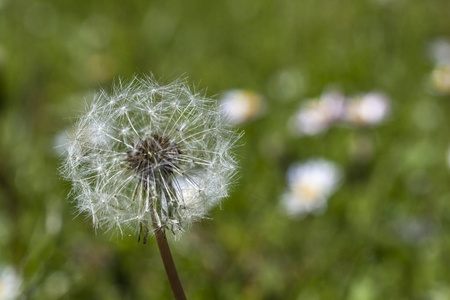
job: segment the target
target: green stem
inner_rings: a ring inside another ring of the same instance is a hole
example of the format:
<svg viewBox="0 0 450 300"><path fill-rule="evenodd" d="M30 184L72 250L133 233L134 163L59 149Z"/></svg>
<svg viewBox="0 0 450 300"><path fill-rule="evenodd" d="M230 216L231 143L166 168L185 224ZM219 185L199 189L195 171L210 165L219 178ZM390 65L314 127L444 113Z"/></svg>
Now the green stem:
<svg viewBox="0 0 450 300"><path fill-rule="evenodd" d="M151 213L152 225L154 229L155 235L160 253L171 287L176 300L187 300L179 278L173 259L166 236L164 232L158 225L156 222L152 205L150 206Z"/></svg>

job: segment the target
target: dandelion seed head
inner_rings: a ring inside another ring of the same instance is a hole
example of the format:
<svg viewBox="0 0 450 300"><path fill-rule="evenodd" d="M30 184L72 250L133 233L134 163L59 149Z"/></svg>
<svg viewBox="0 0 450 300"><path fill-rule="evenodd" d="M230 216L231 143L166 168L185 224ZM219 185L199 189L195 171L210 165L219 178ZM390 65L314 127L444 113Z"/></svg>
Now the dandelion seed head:
<svg viewBox="0 0 450 300"><path fill-rule="evenodd" d="M151 76L143 79L135 79L129 83L119 81L114 87L111 95L103 91L96 95L84 114L78 120L68 135L64 146L66 155L61 168L62 175L73 182L72 196L80 213L85 214L91 219L95 228L127 230L136 230L151 223L151 209L162 228L174 232L177 237L195 221L204 218L207 212L222 199L228 195L227 190L235 179L237 163L232 151L240 137L230 126L214 101L205 97L201 93L193 92L182 79L166 85L160 85Z"/></svg>

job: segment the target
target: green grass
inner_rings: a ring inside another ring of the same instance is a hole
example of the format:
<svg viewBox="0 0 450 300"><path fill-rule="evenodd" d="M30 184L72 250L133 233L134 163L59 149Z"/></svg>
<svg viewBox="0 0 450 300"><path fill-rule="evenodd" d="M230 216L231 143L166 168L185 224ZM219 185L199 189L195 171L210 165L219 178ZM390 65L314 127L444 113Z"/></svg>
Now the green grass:
<svg viewBox="0 0 450 300"><path fill-rule="evenodd" d="M4 0L0 3L0 192L0 265L14 265L23 275L24 299L171 299L172 295L154 239L147 245L137 244L135 236L119 238L115 235L94 232L89 221L80 216L75 218L75 206L66 199L70 184L57 178L58 154L54 148L57 135L69 127L91 93L101 87L108 89L115 77L129 78L135 74L154 73L156 77L169 80L186 74L192 83L212 96L233 88L251 89L265 95L269 110L264 117L241 127L246 133L238 153L241 158L241 178L231 197L211 214L212 219L198 224L179 242L171 241L172 250L188 299L445 299L449 293L450 209L450 172L446 164L450 106L449 97L432 95L427 85L427 77L434 65L427 55L427 46L435 37L450 36L449 2L445 0L413 1L398 0L334 1L329 0L281 1L152 1L38 1ZM329 85L337 86L348 95L375 90L386 92L392 98L392 113L386 124L366 130L337 127L319 137L298 138L289 134L285 123L304 99L317 96ZM331 197L326 214L298 220L287 218L279 208L279 200L286 187L285 174L289 164L313 157L324 157L340 164L345 172L345 184ZM373 142L374 158L366 163L357 162L349 149L360 137Z"/></svg>

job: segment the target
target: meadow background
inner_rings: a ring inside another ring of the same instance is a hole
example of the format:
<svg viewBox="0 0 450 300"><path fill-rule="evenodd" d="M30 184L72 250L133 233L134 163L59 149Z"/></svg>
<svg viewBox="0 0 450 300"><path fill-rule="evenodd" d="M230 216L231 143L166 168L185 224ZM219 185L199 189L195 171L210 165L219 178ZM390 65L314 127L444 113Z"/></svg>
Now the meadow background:
<svg viewBox="0 0 450 300"><path fill-rule="evenodd" d="M428 52L429 44L439 37L450 37L450 2L446 0L388 0L218 1L80 1L0 0L0 269L14 268L21 283L19 299L171 299L172 295L154 238L147 245L137 244L136 237L95 233L89 220L77 215L73 206L67 199L70 183L60 180L57 170L62 155L56 147L58 138L71 124L93 92L101 88L109 89L115 76L126 78L151 72L166 81L186 75L189 82L213 97L233 88L249 89L264 96L268 110L260 118L239 126L245 133L239 150L241 177L230 198L210 214L212 219L197 224L179 241L170 241L174 258L188 299L437 299L450 299L450 173L446 158L450 141L450 97L434 92L429 86L429 75L434 66ZM322 135L301 138L290 133L286 123L305 99L318 96L330 84L348 95L375 90L385 92L391 98L391 114L382 125L360 129L337 125ZM291 163L321 156L342 166L344 174L343 184L330 198L327 210L319 216L310 215L303 219L290 218L280 207L280 198L287 188L286 171ZM371 151L368 158L361 159L361 139L370 141Z"/></svg>

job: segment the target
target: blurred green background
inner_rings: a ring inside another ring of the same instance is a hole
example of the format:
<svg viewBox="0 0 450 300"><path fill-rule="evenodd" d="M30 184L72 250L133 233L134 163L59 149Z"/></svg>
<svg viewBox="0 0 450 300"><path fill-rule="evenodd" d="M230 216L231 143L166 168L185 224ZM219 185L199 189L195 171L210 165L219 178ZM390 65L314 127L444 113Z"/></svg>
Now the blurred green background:
<svg viewBox="0 0 450 300"><path fill-rule="evenodd" d="M94 231L89 220L77 215L74 206L66 198L71 184L60 180L57 170L59 162L58 137L83 109L90 94L101 87L108 90L115 77L131 78L135 74L154 73L156 77L170 80L185 74L192 84L214 96L232 88L252 89L267 99L267 113L256 121L240 126L246 133L239 151L241 177L230 198L211 213L212 219L197 224L179 241L169 241L188 299L450 299L450 172L446 163L450 134L450 97L429 93L427 79L433 67L427 53L427 46L433 39L450 35L450 2L446 0L363 0L246 1L226 0L221 2L168 0L160 1L0 0L0 267L14 266L22 280L20 299L171 299L172 295L154 238L146 245L136 244L136 236L119 237ZM285 124L305 98L318 96L328 84L338 85L346 94L375 90L386 92L392 100L392 115L383 125L363 130L336 126L321 136L300 138L291 136ZM286 170L291 163L321 156L337 163L344 169L345 182L331 198L326 212L320 216L311 215L302 220L287 217L280 208L280 197L286 189ZM362 161L358 159L358 141L363 137L373 143L373 158Z"/></svg>

